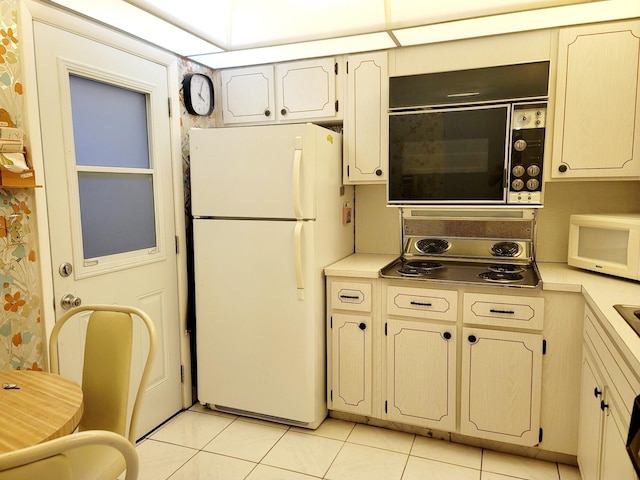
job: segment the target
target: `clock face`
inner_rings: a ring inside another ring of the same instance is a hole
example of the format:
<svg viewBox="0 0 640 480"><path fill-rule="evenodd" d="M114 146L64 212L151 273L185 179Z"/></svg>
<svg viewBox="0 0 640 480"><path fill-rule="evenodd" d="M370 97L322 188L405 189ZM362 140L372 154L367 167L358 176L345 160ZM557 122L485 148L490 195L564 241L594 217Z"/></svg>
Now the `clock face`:
<svg viewBox="0 0 640 480"><path fill-rule="evenodd" d="M214 105L213 85L211 79L205 75L199 74L191 74L185 77L184 92L185 105L188 111L193 114L206 116L212 113Z"/></svg>

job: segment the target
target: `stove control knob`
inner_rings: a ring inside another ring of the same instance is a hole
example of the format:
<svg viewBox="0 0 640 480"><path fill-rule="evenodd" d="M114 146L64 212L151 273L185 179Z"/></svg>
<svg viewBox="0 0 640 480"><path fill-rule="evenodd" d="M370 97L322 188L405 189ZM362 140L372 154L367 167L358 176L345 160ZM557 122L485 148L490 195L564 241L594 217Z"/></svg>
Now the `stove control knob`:
<svg viewBox="0 0 640 480"><path fill-rule="evenodd" d="M521 165L517 165L513 167L512 172L515 177L521 177L523 174L524 176L525 171L524 167Z"/></svg>
<svg viewBox="0 0 640 480"><path fill-rule="evenodd" d="M515 179L512 183L512 189L516 191L522 190L524 188L524 184L523 180L519 179Z"/></svg>
<svg viewBox="0 0 640 480"><path fill-rule="evenodd" d="M514 148L516 151L521 152L525 150L527 146L527 142L526 141L522 139L519 139L514 142Z"/></svg>
<svg viewBox="0 0 640 480"><path fill-rule="evenodd" d="M535 177L539 175L540 173L540 167L534 163L527 168L527 174L531 177Z"/></svg>
<svg viewBox="0 0 640 480"><path fill-rule="evenodd" d="M526 185L528 190L533 191L537 190L539 186L539 181L536 179L533 178L528 180Z"/></svg>

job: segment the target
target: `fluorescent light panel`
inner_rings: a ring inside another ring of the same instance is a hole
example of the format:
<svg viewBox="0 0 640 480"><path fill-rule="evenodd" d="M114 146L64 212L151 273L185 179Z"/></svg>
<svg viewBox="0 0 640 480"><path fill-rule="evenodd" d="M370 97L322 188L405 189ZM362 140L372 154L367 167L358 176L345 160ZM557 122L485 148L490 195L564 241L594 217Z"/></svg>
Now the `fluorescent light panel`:
<svg viewBox="0 0 640 480"><path fill-rule="evenodd" d="M457 21L397 30L393 30L394 35L402 46L416 45L510 33L514 32L558 27L576 24L606 21L640 16L640 0L602 0L578 5L569 5L530 11L526 11Z"/></svg>
<svg viewBox="0 0 640 480"><path fill-rule="evenodd" d="M123 31L173 52L185 56L196 54L222 51L220 48L195 36L188 32L143 11L121 0L50 0L53 2Z"/></svg>
<svg viewBox="0 0 640 480"><path fill-rule="evenodd" d="M285 45L242 50L203 55L196 55L189 57L196 61L213 68L224 68L247 65L253 65L286 61L298 59L319 57L377 50L383 50L397 46L386 32L375 33L323 40L297 43Z"/></svg>

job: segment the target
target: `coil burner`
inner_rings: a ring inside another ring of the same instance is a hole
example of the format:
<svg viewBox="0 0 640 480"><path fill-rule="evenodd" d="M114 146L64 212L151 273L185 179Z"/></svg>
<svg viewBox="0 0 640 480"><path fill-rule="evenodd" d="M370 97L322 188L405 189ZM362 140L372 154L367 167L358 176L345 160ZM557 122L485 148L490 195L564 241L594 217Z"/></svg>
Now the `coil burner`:
<svg viewBox="0 0 640 480"><path fill-rule="evenodd" d="M498 242L493 245L490 250L492 255L498 257L514 257L518 256L521 252L521 248L519 244L515 242L504 241L502 242Z"/></svg>
<svg viewBox="0 0 640 480"><path fill-rule="evenodd" d="M439 262L423 260L415 260L404 262L403 265L396 271L403 276L414 277L427 275L432 272L436 270L444 268L443 264Z"/></svg>
<svg viewBox="0 0 640 480"><path fill-rule="evenodd" d="M505 274L511 273L509 274L517 274L521 273L525 270L522 266L513 264L493 264L488 266L488 271Z"/></svg>
<svg viewBox="0 0 640 480"><path fill-rule="evenodd" d="M488 282L499 283L516 283L524 280L524 276L519 273L508 273L502 272L488 271L480 274L479 277L483 279Z"/></svg>
<svg viewBox="0 0 640 480"><path fill-rule="evenodd" d="M445 252L450 249L451 245L449 241L445 239L435 238L424 238L416 241L416 249L425 254L440 254Z"/></svg>

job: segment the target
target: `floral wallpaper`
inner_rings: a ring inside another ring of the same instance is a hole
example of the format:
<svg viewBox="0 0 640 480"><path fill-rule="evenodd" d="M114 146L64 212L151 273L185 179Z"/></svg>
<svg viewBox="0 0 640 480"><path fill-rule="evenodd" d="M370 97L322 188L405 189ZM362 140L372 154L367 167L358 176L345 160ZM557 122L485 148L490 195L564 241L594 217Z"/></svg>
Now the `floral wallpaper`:
<svg viewBox="0 0 640 480"><path fill-rule="evenodd" d="M190 168L189 129L194 128L209 128L214 127L215 123L214 117L216 112L215 105L213 114L209 116L196 116L188 113L184 104L183 91L181 87L180 93L181 115L181 144L185 203L185 223L187 247L188 291L187 329L193 333L190 335L192 355L195 351L195 308L193 268L194 261L193 256L193 245L190 196ZM203 73L213 77L213 70L209 68L185 58L178 58L178 73L181 80L189 73ZM191 374L194 382L197 377L196 362L191 362ZM194 388L193 399L197 401Z"/></svg>
<svg viewBox="0 0 640 480"><path fill-rule="evenodd" d="M33 210L33 191L28 189L0 189L0 279L2 291L0 295L0 369L32 369L41 370L44 363L43 356L44 328L41 322L41 304L38 256L36 250L35 221ZM23 127L23 89L20 59L20 35L17 18L18 0L1 0L0 5L0 126Z"/></svg>

